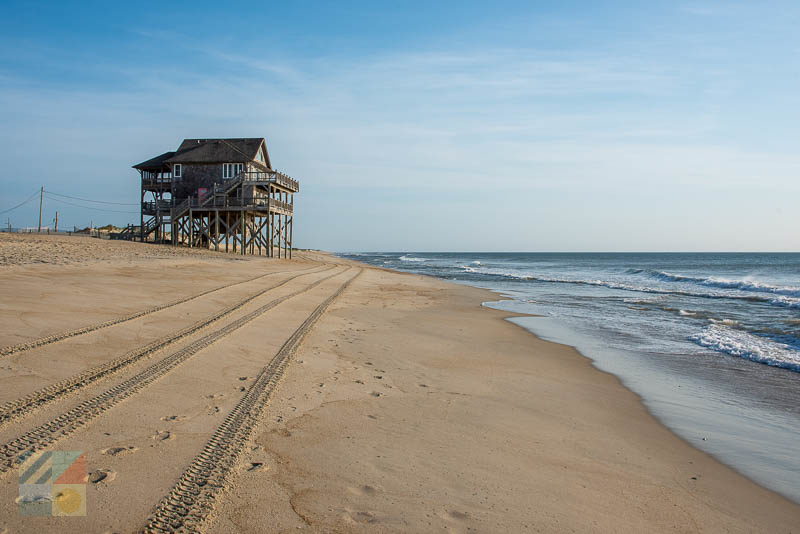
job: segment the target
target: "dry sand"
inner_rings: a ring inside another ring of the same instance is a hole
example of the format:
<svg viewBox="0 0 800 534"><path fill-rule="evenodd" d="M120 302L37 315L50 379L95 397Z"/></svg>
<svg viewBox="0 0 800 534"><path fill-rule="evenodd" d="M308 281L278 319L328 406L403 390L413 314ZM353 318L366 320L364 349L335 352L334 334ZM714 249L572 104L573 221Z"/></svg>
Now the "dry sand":
<svg viewBox="0 0 800 534"><path fill-rule="evenodd" d="M497 295L432 279L366 267L310 327L306 319L360 269L355 264L316 253L298 253L293 261L246 258L193 250L74 237L1 236L0 241L0 347L14 346L94 325L91 331L0 356L0 420L16 405L16 418L0 423L0 456L17 437L50 423L116 385L128 395L99 410L75 409L79 423L48 445L48 450L86 450L90 472L86 517L21 517L17 510L17 471L0 472L0 532L136 532L250 388L257 388L259 373L297 331L308 332L273 392L201 529L210 532L663 532L796 532L800 523L800 506L760 487L676 437L645 411L638 398L569 347L544 342L504 319L510 314L479 306ZM162 369L156 379L138 388L127 387L154 368ZM173 368L159 367L174 354L190 354ZM193 347L204 336L219 336L211 343ZM113 360L125 365L100 376Z"/></svg>
<svg viewBox="0 0 800 534"><path fill-rule="evenodd" d="M59 264L131 261L142 259L159 259L197 257L213 257L214 253L205 250L160 246L143 247L139 246L131 247L131 243L123 241L114 241L77 235L71 236L58 235L0 233L0 266L36 264Z"/></svg>

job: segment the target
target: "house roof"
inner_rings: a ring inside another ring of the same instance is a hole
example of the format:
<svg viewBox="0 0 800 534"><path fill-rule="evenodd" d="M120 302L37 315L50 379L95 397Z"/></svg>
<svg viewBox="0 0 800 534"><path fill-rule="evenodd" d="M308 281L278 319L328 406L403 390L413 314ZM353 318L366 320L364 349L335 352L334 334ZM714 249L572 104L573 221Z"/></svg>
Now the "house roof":
<svg viewBox="0 0 800 534"><path fill-rule="evenodd" d="M173 156L165 160L168 163L199 163L250 162L256 159L258 151L265 142L264 138L232 138L230 139L185 139ZM267 155L266 163L269 168L269 160Z"/></svg>
<svg viewBox="0 0 800 534"><path fill-rule="evenodd" d="M164 162L177 153L173 151L170 151L133 166L133 168L141 170L155 170L157 171L162 169L165 167Z"/></svg>
<svg viewBox="0 0 800 534"><path fill-rule="evenodd" d="M264 138L229 138L225 139L184 139L177 151L168 152L132 167L141 170L163 170L167 164L180 163L241 163L254 162L271 169L269 157ZM264 165L256 160L258 150L264 145L265 160Z"/></svg>

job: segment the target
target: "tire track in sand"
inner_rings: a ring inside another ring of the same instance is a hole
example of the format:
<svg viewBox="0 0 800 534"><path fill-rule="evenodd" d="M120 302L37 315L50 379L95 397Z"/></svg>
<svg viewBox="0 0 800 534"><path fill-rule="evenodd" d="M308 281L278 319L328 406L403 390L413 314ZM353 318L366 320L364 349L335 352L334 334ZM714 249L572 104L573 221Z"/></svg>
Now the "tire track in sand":
<svg viewBox="0 0 800 534"><path fill-rule="evenodd" d="M341 285L338 290L317 307L286 341L267 365L260 372L255 381L242 398L226 417L168 494L163 498L149 518L142 532L151 533L174 532L197 532L213 509L216 497L230 479L234 467L261 416L262 412L299 345L314 325L329 307L364 270L360 268L357 273Z"/></svg>
<svg viewBox="0 0 800 534"><path fill-rule="evenodd" d="M15 400L0 405L0 427L13 420L18 419L66 395L79 391L101 379L106 378L136 363L218 321L229 315L269 291L276 289L301 276L328 271L337 267L333 265L325 269L312 270L306 269L278 283L263 289L216 313L185 328L162 337L152 342L126 353L121 357L99 365Z"/></svg>
<svg viewBox="0 0 800 534"><path fill-rule="evenodd" d="M140 391L184 362L203 349L225 337L285 301L310 290L325 281L346 271L337 272L316 281L303 288L276 299L208 334L155 363L133 376L89 400L84 401L66 412L15 439L0 446L0 474L7 472L23 462L29 455L41 450L67 436L127 398Z"/></svg>
<svg viewBox="0 0 800 534"><path fill-rule="evenodd" d="M114 319L68 331L43 337L27 342L0 348L0 357L7 356L81 335L129 321L191 301L215 292L277 274L285 273L293 271L275 271L244 280L224 285L204 291L200 293L161 305L156 306Z"/></svg>

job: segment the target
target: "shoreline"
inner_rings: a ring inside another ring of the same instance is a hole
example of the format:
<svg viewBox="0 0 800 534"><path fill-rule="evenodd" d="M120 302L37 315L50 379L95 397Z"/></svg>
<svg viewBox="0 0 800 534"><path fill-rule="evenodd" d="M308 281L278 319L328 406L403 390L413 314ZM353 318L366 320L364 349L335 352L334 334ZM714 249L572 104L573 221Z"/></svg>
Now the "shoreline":
<svg viewBox="0 0 800 534"><path fill-rule="evenodd" d="M768 402L776 402L779 394L758 397L756 389L743 398L739 389L725 389L727 383L708 372L716 366L729 375L734 371L756 374L762 387L769 379L778 391L790 386L790 378L771 368L744 369L745 364L731 356L682 368L647 356L659 356L658 351L645 352L627 340L636 338L643 346L648 344L640 331L621 331L617 323L604 320L605 328L592 323L594 315L572 316L569 306L580 306L569 294L561 296L569 304L562 308L555 304L556 294L546 294L541 303L537 291L474 276L459 277L456 267L469 270L463 264L477 265L486 269L514 279L514 271L503 271L489 254L420 254L406 253L397 260L401 253L371 253L367 254L343 254L346 258L358 261L367 255L367 264L452 282L458 285L495 291L497 298L482 304L488 308L521 315L508 319L538 338L569 346L591 362L597 370L615 376L623 387L634 393L650 415L688 445L704 452L747 478L795 503L800 504L800 472L794 459L786 456L794 445L791 430L795 422L790 411L769 410ZM556 317L548 312L554 308Z"/></svg>
<svg viewBox="0 0 800 534"><path fill-rule="evenodd" d="M672 398L636 374L626 373L627 369L607 353L593 354L593 347L588 347L584 350L576 344L580 342L580 337L562 327L553 327L557 322L554 318L538 315L526 315L519 312L510 312L518 314L507 319L537 338L569 347L591 362L594 368L617 379L622 387L634 394L649 415L687 445L706 454L711 458L765 489L773 492L795 504L800 505L800 494L784 481L770 484L769 477L770 473L763 470L767 462L756 463L743 461L738 466L736 459L726 444L734 440L736 436L717 436L715 447L710 447L711 443L710 438L702 437L715 434L714 421L710 420L707 413L703 416L694 415L690 418L670 405ZM534 321L527 325L526 318L545 320L538 324ZM690 436L697 440L702 439L702 443L692 443ZM499 304L510 301L505 298L494 302ZM489 308L505 311L502 307ZM741 451L737 451L739 460L741 460ZM523 321L514 321L519 317Z"/></svg>
<svg viewBox="0 0 800 534"><path fill-rule="evenodd" d="M550 340L540 335L523 325L509 320L518 317L525 317L524 313L505 318L538 339L567 347L573 350L582 357L587 359L598 372L609 375L616 379L620 386L635 396L649 416L653 419L686 445L706 455L712 460L719 463L766 490L772 492L793 503L800 506L799 502L775 489L768 487L735 466L718 457L714 454L697 446L677 432L653 410L645 397L626 383L624 378L611 371L606 370L600 367L601 363L596 359L584 353L580 348L565 342ZM531 315L529 317L535 318L541 316Z"/></svg>
<svg viewBox="0 0 800 534"><path fill-rule="evenodd" d="M65 243L76 259L85 246L87 262L0 268L2 347L120 317L187 296L196 297L137 318L0 359L0 405L126 355L241 302L232 314L99 382L81 382L81 390L37 409L10 425L0 425L0 444L51 420L83 400L132 378L200 337L240 324L239 331L191 355L191 361L166 372L162 378L60 438L54 450L85 450L90 471L105 473L101 481L88 483L86 490L90 513L85 517L22 517L15 506L18 489L16 473L0 473L0 531L136 531L240 399L257 374L314 310L357 272L361 273L308 331L284 371L203 526L202 532L265 532L575 531L792 532L800 522L800 506L753 482L675 435L650 413L636 394L575 349L539 338L508 318L528 316L482 306L499 293L440 279L368 266L322 253L304 252L294 260L218 261L225 256L193 254L185 259L163 258L160 248L134 242L122 246L84 240ZM166 276L165 260L181 275ZM52 238L48 244L57 255L61 241ZM273 308L263 307L276 298L281 302Z"/></svg>
<svg viewBox="0 0 800 534"><path fill-rule="evenodd" d="M516 312L493 306L490 304L514 301L513 297L503 294L501 290L492 289L469 284L465 282L457 282L429 274L408 272L387 267L370 265L361 261L349 259L348 260L373 268L399 274L426 277L457 285L487 292L495 298L480 302L480 307L506 314L503 319L523 330L527 334L542 342L555 344L569 349L591 364L593 369L616 380L619 386L634 396L649 416L658 424L687 446L707 456L710 460L717 462L765 490L773 493L800 507L800 502L777 490L766 486L756 479L708 451L697 446L681 435L659 416L649 404L646 398L625 381L623 377L611 371L602 368L603 362L585 353L577 346L565 341L558 341L544 337L525 325L512 320L516 318L546 318L545 316L529 313ZM335 257L339 257L337 253L326 253Z"/></svg>

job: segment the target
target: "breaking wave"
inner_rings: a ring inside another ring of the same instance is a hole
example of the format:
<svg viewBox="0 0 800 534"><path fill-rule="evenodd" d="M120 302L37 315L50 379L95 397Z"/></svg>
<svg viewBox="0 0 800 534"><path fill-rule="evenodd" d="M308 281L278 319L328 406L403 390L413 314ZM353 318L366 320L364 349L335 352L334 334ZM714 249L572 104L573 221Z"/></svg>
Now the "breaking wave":
<svg viewBox="0 0 800 534"><path fill-rule="evenodd" d="M700 333L690 336L689 340L701 346L717 351L744 358L755 362L800 372L800 352L794 350L788 345L750 334L744 331L713 324Z"/></svg>
<svg viewBox="0 0 800 534"><path fill-rule="evenodd" d="M563 283L596 286L620 290L655 294L676 295L703 298L745 300L768 303L772 305L800 309L800 298L794 298L786 296L771 296L754 294L750 295L743 295L689 291L677 289L667 289L655 287L634 285L620 282L601 280L572 279L538 276L523 272L507 269L489 268L466 266L460 266L463 270L470 273L511 278L514 279L556 283Z"/></svg>
<svg viewBox="0 0 800 534"><path fill-rule="evenodd" d="M724 325L729 326L738 326L740 325L739 321L731 319L724 319L708 318L711 323Z"/></svg>
<svg viewBox="0 0 800 534"><path fill-rule="evenodd" d="M650 276L657 279L670 282L684 282L697 284L710 287L767 293L792 297L800 297L800 287L788 286L779 286L749 279L729 279L714 277L699 277L676 274L663 271L653 271L631 270L631 273L637 272L638 273L645 272Z"/></svg>
<svg viewBox="0 0 800 534"><path fill-rule="evenodd" d="M403 255L398 258L399 260L407 262L423 262L428 261L424 258L415 257L411 256Z"/></svg>

